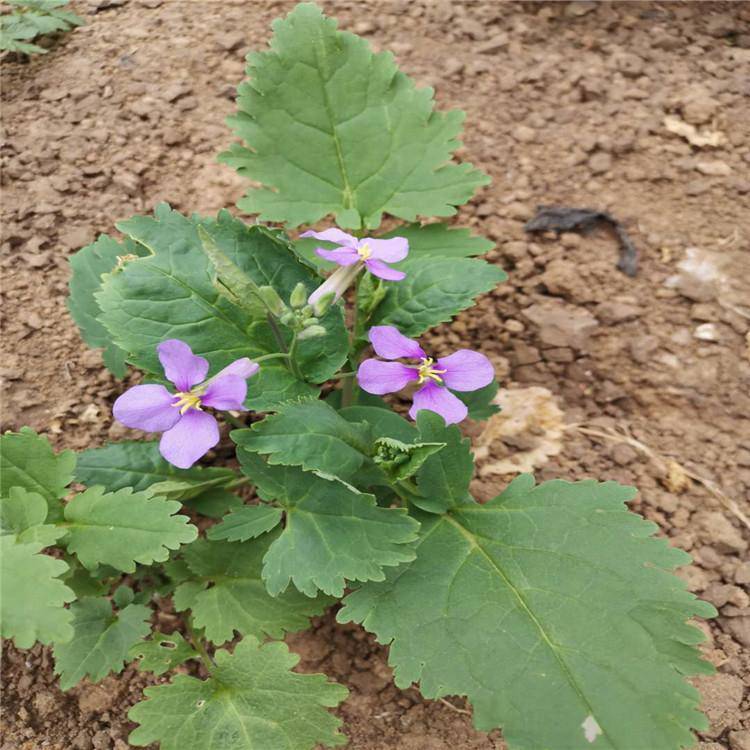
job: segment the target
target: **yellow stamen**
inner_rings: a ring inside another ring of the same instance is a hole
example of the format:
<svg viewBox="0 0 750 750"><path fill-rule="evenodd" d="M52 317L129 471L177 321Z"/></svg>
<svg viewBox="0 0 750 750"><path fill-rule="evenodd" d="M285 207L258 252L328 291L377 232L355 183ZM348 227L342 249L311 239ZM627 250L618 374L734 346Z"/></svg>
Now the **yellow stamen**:
<svg viewBox="0 0 750 750"><path fill-rule="evenodd" d="M357 250L360 257L363 261L369 259L372 253L371 248L366 244L365 244Z"/></svg>
<svg viewBox="0 0 750 750"><path fill-rule="evenodd" d="M418 369L418 384L422 384L429 379L439 384L443 385L443 379L439 376L447 372L447 370L439 370L434 367L434 358L422 358L421 362L422 362Z"/></svg>
<svg viewBox="0 0 750 750"><path fill-rule="evenodd" d="M200 397L202 390L198 392L193 391L189 392L179 392L176 394L180 399L171 406L179 409L181 414L185 414L190 409L202 410Z"/></svg>

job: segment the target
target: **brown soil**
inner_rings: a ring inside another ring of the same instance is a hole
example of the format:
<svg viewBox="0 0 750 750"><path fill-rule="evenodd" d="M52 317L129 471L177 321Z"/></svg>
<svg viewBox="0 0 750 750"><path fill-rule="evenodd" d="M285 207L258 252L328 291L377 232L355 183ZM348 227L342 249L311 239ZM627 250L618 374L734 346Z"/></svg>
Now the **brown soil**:
<svg viewBox="0 0 750 750"><path fill-rule="evenodd" d="M750 631L748 533L739 516L750 512L750 372L747 306L733 284L750 270L750 87L750 5L743 3L512 3L429 0L337 1L322 4L347 27L394 51L406 71L437 90L438 103L466 110L465 156L491 174L494 181L457 219L498 242L489 257L509 270L510 281L436 336L436 345L471 342L491 355L508 387L544 386L557 395L567 422L587 425L566 430L561 453L537 473L543 478L603 477L637 485L643 494L635 506L696 559L682 573L692 589L720 608L720 618L706 626L706 653L719 672L698 682L712 726L699 745L706 750L748 750L750 739L748 694ZM83 346L65 308L69 254L120 220L165 200L184 212L210 213L236 202L243 182L213 158L231 139L222 119L233 110L233 85L242 78L244 51L265 41L271 19L293 7L289 1L83 0L73 3L87 25L52 43L49 55L3 62L3 308L6 312L0 368L7 388L4 429L29 424L63 447L80 449L125 437L110 416L111 402L122 388L101 366L100 356ZM384 650L359 628L337 626L328 616L311 631L288 639L306 670L321 670L351 687L351 698L340 710L353 750L465 750L503 747L499 736L474 732L462 700L431 702L392 686ZM126 713L150 679L133 671L61 694L53 677L49 650L38 647L23 654L8 646L4 659L6 711L2 750L128 748ZM641 252L641 269L634 280L615 270L616 242L606 231L530 239L522 228L538 203L607 209L624 222ZM668 282L691 247L710 254L728 280ZM720 147L697 149L663 125L665 114L726 137ZM652 454L593 433L626 433L652 449ZM494 477L476 484L482 498L497 492L507 479ZM670 460L710 483L689 480Z"/></svg>

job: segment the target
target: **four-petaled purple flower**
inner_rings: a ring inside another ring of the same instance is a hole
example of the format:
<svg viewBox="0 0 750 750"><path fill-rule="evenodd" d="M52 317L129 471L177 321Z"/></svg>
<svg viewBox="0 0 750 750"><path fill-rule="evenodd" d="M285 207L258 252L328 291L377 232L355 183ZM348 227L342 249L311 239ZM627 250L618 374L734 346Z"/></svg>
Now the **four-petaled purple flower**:
<svg viewBox="0 0 750 750"><path fill-rule="evenodd" d="M315 253L326 260L339 264L340 268L335 270L327 280L310 295L308 301L311 305L333 292L335 301L340 298L363 267L377 277L391 281L399 281L405 278L405 273L391 268L388 264L403 260L409 252L408 240L400 236L389 239L376 239L367 237L360 240L336 228L331 228L322 232L306 231L300 237L310 237L338 244L338 248L329 251L318 247Z"/></svg>
<svg viewBox="0 0 750 750"><path fill-rule="evenodd" d="M418 411L427 410L437 413L449 424L461 422L468 414L467 406L450 390L462 392L474 391L488 385L494 378L492 363L482 354L471 350L460 350L446 357L435 359L428 357L419 344L405 336L392 326L375 326L369 330L369 338L377 355L389 360L404 358L419 360L419 364L408 365L397 361L365 360L358 369L357 378L361 388L371 394L381 395L401 390L410 382L415 381L423 387L415 392L409 414L414 420Z"/></svg>
<svg viewBox="0 0 750 750"><path fill-rule="evenodd" d="M151 432L163 432L159 446L162 457L179 468L188 468L219 442L219 428L215 417L201 409L206 406L221 410L243 410L247 389L246 379L258 372L259 365L246 358L237 359L210 379L205 380L210 365L205 358L195 355L185 342L175 339L171 339L158 344L157 350L165 375L177 388L177 394L170 393L163 385L151 384L135 386L119 397L114 403L113 414L125 426Z"/></svg>

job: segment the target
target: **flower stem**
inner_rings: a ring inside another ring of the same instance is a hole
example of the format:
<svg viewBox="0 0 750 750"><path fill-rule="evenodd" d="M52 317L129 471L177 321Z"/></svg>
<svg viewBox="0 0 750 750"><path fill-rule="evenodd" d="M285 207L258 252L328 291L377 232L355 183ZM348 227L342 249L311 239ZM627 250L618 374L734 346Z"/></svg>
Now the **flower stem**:
<svg viewBox="0 0 750 750"><path fill-rule="evenodd" d="M352 328L350 335L350 349L349 364L352 376L356 374L358 363L358 359L355 348L358 334L359 316L359 291L361 276L357 278L354 291ZM342 409L356 403L356 395L355 382L351 376L343 381L342 394Z"/></svg>

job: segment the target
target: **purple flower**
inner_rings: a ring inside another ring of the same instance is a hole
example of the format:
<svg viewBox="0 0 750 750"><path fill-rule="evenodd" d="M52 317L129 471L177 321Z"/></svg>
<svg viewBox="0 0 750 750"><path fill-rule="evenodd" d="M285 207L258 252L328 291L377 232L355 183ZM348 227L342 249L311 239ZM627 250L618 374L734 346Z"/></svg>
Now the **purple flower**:
<svg viewBox="0 0 750 750"><path fill-rule="evenodd" d="M128 390L115 401L113 411L115 418L127 427L140 429L149 432L163 432L159 446L162 456L173 465L185 469L190 467L219 441L219 428L215 417L203 411L204 405L221 410L242 410L247 390L246 380L259 370L259 365L246 358L237 359L210 379L205 380L210 365L205 358L195 355L185 342L175 339L171 339L158 344L157 350L165 375L176 387L178 393L172 394L164 386L156 384L139 385Z"/></svg>
<svg viewBox="0 0 750 750"><path fill-rule="evenodd" d="M310 237L338 244L338 248L329 251L318 247L315 252L319 256L340 266L322 285L311 294L308 300L309 304L313 304L323 297L333 292L335 301L339 299L363 267L375 276L390 281L399 281L405 278L405 273L391 268L388 264L403 260L409 252L408 239L401 237L386 239L363 238L359 239L336 228L332 228L321 232L307 231L299 236Z"/></svg>
<svg viewBox="0 0 750 750"><path fill-rule="evenodd" d="M428 357L417 342L407 338L393 326L377 326L370 329L369 338L376 353L387 360L403 358L419 360L419 364L406 365L400 362L367 359L360 365L357 375L359 385L368 393L382 395L400 390L413 380L423 386L415 392L409 415L415 420L417 412L424 409L437 413L449 424L461 422L468 414L467 406L450 390L464 392L477 390L489 384L494 379L494 372L491 362L482 354L467 349L460 350L446 357L435 359Z"/></svg>

